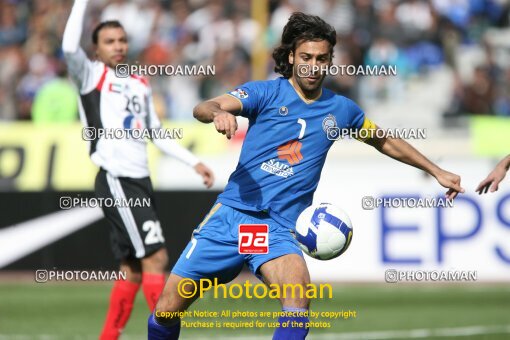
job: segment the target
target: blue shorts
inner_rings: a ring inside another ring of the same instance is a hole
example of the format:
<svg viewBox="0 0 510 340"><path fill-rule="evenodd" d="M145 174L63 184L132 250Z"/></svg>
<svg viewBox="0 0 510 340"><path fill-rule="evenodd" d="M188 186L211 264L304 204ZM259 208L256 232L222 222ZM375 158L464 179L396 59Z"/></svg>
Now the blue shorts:
<svg viewBox="0 0 510 340"><path fill-rule="evenodd" d="M303 256L298 244L289 229L275 221L266 212L254 212L235 209L217 202L200 225L194 230L192 239L188 244L171 272L182 277L198 280L203 278L212 279L217 278L220 283L231 282L240 272L245 262L250 269L257 277L261 278L259 269L264 263L287 254L296 254ZM265 224L269 225L268 242L268 254L239 254L239 224Z"/></svg>

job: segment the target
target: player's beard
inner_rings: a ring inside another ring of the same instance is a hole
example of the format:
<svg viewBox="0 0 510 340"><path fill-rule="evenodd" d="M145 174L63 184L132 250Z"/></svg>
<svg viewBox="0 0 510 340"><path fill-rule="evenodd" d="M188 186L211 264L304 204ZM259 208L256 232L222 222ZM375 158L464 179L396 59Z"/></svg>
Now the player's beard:
<svg viewBox="0 0 510 340"><path fill-rule="evenodd" d="M117 56L112 56L109 61L110 65L114 68L119 64L124 64L126 63L126 59L125 55L115 55Z"/></svg>
<svg viewBox="0 0 510 340"><path fill-rule="evenodd" d="M110 57L102 55L96 53L96 57L97 59L105 64L109 67L115 69L117 65L126 63L126 57L127 56L123 55L122 58L114 57L115 56Z"/></svg>
<svg viewBox="0 0 510 340"><path fill-rule="evenodd" d="M326 75L323 74L318 78L314 81L310 81L308 78L296 76L295 79L298 85L303 93L308 96L309 95L314 96L318 94L319 92Z"/></svg>

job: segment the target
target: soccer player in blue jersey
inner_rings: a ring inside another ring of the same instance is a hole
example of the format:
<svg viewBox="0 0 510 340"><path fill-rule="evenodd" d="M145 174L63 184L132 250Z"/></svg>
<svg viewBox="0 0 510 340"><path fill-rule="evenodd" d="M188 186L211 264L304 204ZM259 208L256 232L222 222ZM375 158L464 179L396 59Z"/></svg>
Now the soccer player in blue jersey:
<svg viewBox="0 0 510 340"><path fill-rule="evenodd" d="M236 116L248 117L249 126L237 167L230 177L227 186L203 221L194 231L192 239L173 268L153 314L148 321L149 339L177 339L180 331L180 318L165 318L156 312L180 312L186 310L194 300L182 297L178 290L182 278L196 280L217 278L219 282L229 282L239 274L245 262L251 271L267 284L290 284L306 286L310 281L309 272L298 245L291 232L301 211L311 204L328 151L333 142L327 132L333 127L354 130L378 128L354 102L321 87L325 74L304 72L298 68L307 65L327 66L331 64L333 48L336 42L336 31L317 16L294 12L284 29L281 44L273 53L276 64L275 70L283 76L275 80L248 82L229 93L199 104L194 110L194 116L201 122L214 124L216 129L230 139L237 129ZM464 190L460 185L460 177L438 167L402 139L374 138L363 141L390 157L423 170L435 177L440 184L449 189L445 195L451 199ZM279 318L279 323L288 322L303 327L277 327L273 339L304 339L308 333L306 312L310 302L306 297L289 294L280 299L285 316ZM265 254L241 254L238 248L239 224L267 224L269 228L269 251Z"/></svg>

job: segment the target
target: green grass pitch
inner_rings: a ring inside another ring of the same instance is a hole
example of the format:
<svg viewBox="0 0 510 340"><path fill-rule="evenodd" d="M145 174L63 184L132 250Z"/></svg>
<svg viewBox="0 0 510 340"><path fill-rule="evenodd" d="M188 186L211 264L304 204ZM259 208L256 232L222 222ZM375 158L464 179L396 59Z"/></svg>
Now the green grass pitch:
<svg viewBox="0 0 510 340"><path fill-rule="evenodd" d="M314 300L311 308L315 311L356 311L356 318L329 320L320 317L319 321L330 322L331 327L311 329L308 339L365 338L382 339L415 337L419 338L510 339L510 287L505 285L470 284L418 285L392 284L335 284L332 299ZM57 283L0 283L0 339L95 339L99 333L106 311L111 283L75 283L71 282ZM237 300L215 299L209 294L192 306L191 310L216 311L229 310L233 311L276 312L280 309L277 301L268 299L262 300L242 298ZM213 338L271 338L272 330L267 328L244 328L235 330L222 328L200 329L182 328L181 335L182 339ZM123 334L123 339L146 339L146 322L149 311L141 291L139 291L131 318ZM457 329L452 332L446 331L439 336L426 335L423 330L445 329ZM226 322L230 319L186 318L187 321L211 321ZM248 322L254 320L249 318L238 318L229 320ZM275 321L267 318L258 318L262 323Z"/></svg>

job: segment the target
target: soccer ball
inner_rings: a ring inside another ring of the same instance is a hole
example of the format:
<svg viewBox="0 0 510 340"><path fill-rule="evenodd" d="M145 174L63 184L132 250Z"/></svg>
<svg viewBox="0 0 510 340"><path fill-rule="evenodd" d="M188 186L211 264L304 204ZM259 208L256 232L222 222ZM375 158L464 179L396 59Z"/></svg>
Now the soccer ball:
<svg viewBox="0 0 510 340"><path fill-rule="evenodd" d="M346 251L350 244L353 232L351 222L348 216L344 211L337 207L328 203L312 204L302 212L297 219L295 236L300 245L301 249L308 255L316 259L323 260L329 260L337 257Z"/></svg>

